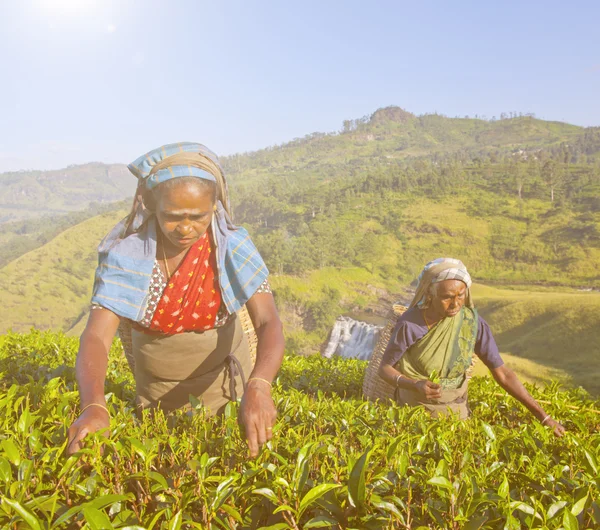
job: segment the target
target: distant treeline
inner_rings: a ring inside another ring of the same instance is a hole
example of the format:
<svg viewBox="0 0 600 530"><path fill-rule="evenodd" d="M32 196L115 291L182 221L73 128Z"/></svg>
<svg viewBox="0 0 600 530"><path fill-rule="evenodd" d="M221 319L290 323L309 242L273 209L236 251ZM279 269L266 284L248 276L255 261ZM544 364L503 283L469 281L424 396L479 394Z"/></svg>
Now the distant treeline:
<svg viewBox="0 0 600 530"><path fill-rule="evenodd" d="M413 160L397 160L365 167L360 159L330 168L329 177L318 176L305 169L294 173L265 178L260 185L237 185L234 190L236 221L251 225L261 251L274 272L297 274L327 266L346 266L379 267L386 275L406 264L401 258L384 265L380 257L391 252L407 251L405 236L432 238L438 233L440 242L454 233L451 225L440 225L432 211L429 225L416 223L405 215L404 210L416 196L440 201L440 209L448 209L448 201L459 200L472 218L484 221L489 227L490 234L486 244L487 257L498 261L501 268L513 268L519 263L534 266L545 264L557 271L571 265L587 247L600 247L600 165L599 161L582 162L586 155L575 146L563 145L548 151L503 153L491 152L473 157L457 154ZM371 220L377 223L370 229L363 229ZM513 224L524 227L515 232Z"/></svg>

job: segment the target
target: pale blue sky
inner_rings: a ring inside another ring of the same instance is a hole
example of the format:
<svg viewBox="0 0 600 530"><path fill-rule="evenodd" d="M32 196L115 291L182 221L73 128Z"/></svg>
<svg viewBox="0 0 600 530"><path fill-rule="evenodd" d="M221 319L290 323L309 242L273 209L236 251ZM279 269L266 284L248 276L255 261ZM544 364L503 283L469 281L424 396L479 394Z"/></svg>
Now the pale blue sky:
<svg viewBox="0 0 600 530"><path fill-rule="evenodd" d="M416 114L438 111L449 116L478 115L492 116L511 111L534 112L538 117L589 126L600 125L600 30L600 1L527 1L523 2L441 1L321 1L66 0L3 0L0 4L0 110L0 171L33 168L56 168L87 161L128 162L159 144L177 141L201 141L220 154L254 150L317 131L338 131L343 120L360 117L392 103Z"/></svg>

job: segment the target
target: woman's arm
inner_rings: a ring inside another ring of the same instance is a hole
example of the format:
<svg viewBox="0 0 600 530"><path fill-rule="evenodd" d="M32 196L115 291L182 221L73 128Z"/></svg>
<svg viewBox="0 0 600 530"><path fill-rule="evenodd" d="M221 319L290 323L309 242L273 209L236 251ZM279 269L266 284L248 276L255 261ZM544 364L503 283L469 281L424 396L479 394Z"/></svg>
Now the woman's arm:
<svg viewBox="0 0 600 530"><path fill-rule="evenodd" d="M246 305L258 338L256 362L254 368L249 378L247 388L242 400L240 410L240 421L244 426L251 457L258 456L259 447L272 438L272 428L275 422L277 414L274 403L271 397L271 388L269 384L273 381L281 365L284 351L284 341L282 325L278 315L272 293L255 293Z"/></svg>
<svg viewBox="0 0 600 530"><path fill-rule="evenodd" d="M541 422L546 426L551 428L556 436L561 437L565 431L564 427L549 416L539 404L528 392L513 371L505 365L503 365L491 370L492 375L499 385L511 395L518 400Z"/></svg>
<svg viewBox="0 0 600 530"><path fill-rule="evenodd" d="M399 319L391 334L390 339L379 366L378 373L379 377L394 387L398 387L418 392L422 398L429 399L439 399L441 396L441 386L430 381L426 380L417 381L403 375L398 371L394 367L414 342L421 338L424 332L417 333L417 327L411 327L406 321Z"/></svg>
<svg viewBox="0 0 600 530"><path fill-rule="evenodd" d="M104 387L106 375L109 351L120 320L118 316L106 309L93 309L90 313L86 327L80 338L80 344L76 364L76 376L79 388L80 398L80 410L86 409L71 426L68 431L68 439L67 454L71 454L81 449L81 442L87 434L109 427L109 416L105 408ZM97 404L102 406L96 406L91 404Z"/></svg>

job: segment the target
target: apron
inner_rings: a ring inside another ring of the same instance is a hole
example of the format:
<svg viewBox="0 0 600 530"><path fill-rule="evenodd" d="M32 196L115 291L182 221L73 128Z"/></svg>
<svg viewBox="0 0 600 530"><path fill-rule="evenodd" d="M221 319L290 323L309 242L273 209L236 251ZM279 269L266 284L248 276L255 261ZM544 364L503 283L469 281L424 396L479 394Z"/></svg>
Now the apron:
<svg viewBox="0 0 600 530"><path fill-rule="evenodd" d="M252 371L252 361L248 342L237 315L233 315L226 324L221 327L201 332L186 332L173 335L152 334L132 328L132 345L136 386L136 402L139 410L150 408L159 408L166 412L181 408L191 410L189 395L194 396L208 409L209 416L221 413L229 401L236 400L244 394L245 378Z"/></svg>

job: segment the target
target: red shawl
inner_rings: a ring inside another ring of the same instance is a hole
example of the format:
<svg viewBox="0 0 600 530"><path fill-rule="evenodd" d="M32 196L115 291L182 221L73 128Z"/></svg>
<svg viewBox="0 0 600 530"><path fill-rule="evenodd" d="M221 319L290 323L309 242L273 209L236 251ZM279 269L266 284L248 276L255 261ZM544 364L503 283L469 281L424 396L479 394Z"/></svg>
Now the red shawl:
<svg viewBox="0 0 600 530"><path fill-rule="evenodd" d="M169 279L152 319L150 329L166 334L174 334L189 331L202 331L214 328L215 320L221 304L221 297L217 277L215 273L217 269L215 253L211 251L212 244L210 238L206 232L189 250L179 266Z"/></svg>

